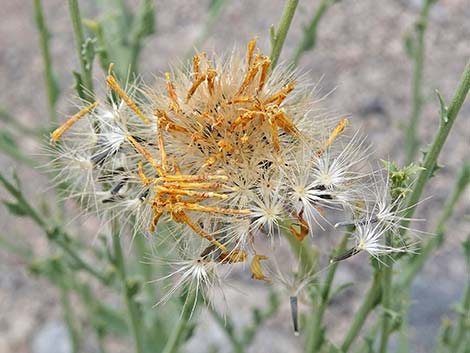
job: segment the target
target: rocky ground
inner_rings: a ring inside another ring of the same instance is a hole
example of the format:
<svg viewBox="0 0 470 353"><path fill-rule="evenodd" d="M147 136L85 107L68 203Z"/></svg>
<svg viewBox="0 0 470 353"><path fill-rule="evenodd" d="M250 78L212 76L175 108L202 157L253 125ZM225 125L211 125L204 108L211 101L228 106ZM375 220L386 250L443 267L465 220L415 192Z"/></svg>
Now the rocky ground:
<svg viewBox="0 0 470 353"><path fill-rule="evenodd" d="M299 65L315 82L321 80L321 93L330 93L326 103L330 110L350 115L353 126L362 128L375 148L374 153L377 158L401 159L403 154L403 124L409 116L412 66L404 51L403 36L412 29L421 4L420 0L360 1L343 0L333 6L321 22L316 50L305 54ZM0 249L0 353L67 353L71 350L64 330L57 292L45 282L31 277L17 257ZM45 92L42 79L42 64L30 1L0 0L0 107L28 126L43 126L48 122ZM469 232L470 195L468 190L448 226L446 245L431 259L412 289L412 305L409 321L412 352L427 352L432 346L441 320L451 314L450 306L462 296L464 284L464 262L459 244ZM470 7L466 0L440 0L433 8L426 40L425 93L426 100L419 135L424 143L430 141L438 125L438 105L432 90L438 88L444 97L450 98L466 61L470 56ZM142 57L141 69L145 79L161 74L175 58L182 57L193 44L205 21L207 1L185 0L156 0L158 35L147 41ZM277 23L283 7L282 0L228 1L203 49L221 51L243 46L252 36L258 36L260 46L269 53L268 29L272 23ZM458 168L468 156L470 136L470 105L467 101L442 153L441 163L445 166L438 177L432 180L425 193L432 197L420 206L420 215L427 219L424 228L432 231L438 214L452 186ZM58 111L62 117L72 111L72 71L78 68L66 2L62 0L44 0L46 16L53 36L52 55L62 88ZM356 284L328 310L327 319L335 340L341 338L364 290L369 277L365 258L352 259L349 266L340 266L339 283L352 281ZM287 301L278 316L269 321L255 341L252 352L300 352L301 340L291 334ZM0 206L0 234L20 244L30 244L39 252L45 252L48 245L29 221L13 218ZM308 22L319 1L301 1L285 45L282 59L289 59L300 37L302 25ZM225 343L224 335L205 314L203 323L188 346L188 352L206 352L207 342ZM267 296L260 286L241 278L240 283L245 293L256 292L256 296L229 292L229 305L233 308L247 307L246 301L258 304ZM47 183L47 178L19 166L18 170L28 195L35 201ZM26 138L16 141L30 154L38 154L38 146ZM93 18L95 11L94 2L82 0L82 13ZM7 171L15 167L15 161L0 155L1 170ZM241 326L248 318L249 312L244 309L232 310ZM104 80L101 73L96 75L96 80Z"/></svg>

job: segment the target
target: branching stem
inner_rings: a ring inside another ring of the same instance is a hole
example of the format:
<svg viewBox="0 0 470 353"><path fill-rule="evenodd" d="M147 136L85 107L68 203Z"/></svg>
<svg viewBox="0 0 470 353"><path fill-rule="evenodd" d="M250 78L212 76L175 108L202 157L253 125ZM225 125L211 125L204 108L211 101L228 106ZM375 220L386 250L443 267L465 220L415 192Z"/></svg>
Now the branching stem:
<svg viewBox="0 0 470 353"><path fill-rule="evenodd" d="M437 160L446 140L470 89L470 59L467 63L453 98L449 107L441 107L441 124L433 143L426 155L423 165L423 170L420 172L415 185L408 200L407 207L407 211L404 217L405 219L401 224L402 233L405 233L404 229L408 226L413 215L416 209L417 204L424 190L425 185L434 172L437 165Z"/></svg>

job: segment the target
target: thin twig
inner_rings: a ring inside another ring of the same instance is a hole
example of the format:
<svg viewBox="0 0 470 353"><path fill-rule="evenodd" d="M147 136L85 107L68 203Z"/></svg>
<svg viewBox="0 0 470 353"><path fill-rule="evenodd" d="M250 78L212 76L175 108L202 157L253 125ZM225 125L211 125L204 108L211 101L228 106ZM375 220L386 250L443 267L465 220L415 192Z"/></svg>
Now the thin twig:
<svg viewBox="0 0 470 353"><path fill-rule="evenodd" d="M423 5L420 15L415 25L416 35L412 50L412 54L414 70L412 90L412 110L408 126L406 130L406 164L411 163L415 157L419 147L419 142L417 136L417 130L421 114L423 104L422 87L425 49L425 34L428 24L430 9L437 0L426 0Z"/></svg>
<svg viewBox="0 0 470 353"><path fill-rule="evenodd" d="M129 71L131 75L136 75L138 72L138 61L142 48L142 43L144 38L154 32L154 8L152 0L142 0L140 8L138 11L135 24L133 33L131 33L130 44L130 54Z"/></svg>
<svg viewBox="0 0 470 353"><path fill-rule="evenodd" d="M459 318L457 322L452 340L452 344L451 348L452 352L460 352L461 347L464 342L465 336L468 335L468 331L470 314L470 275L469 268L467 268L466 281L466 286L460 310L459 314Z"/></svg>
<svg viewBox="0 0 470 353"><path fill-rule="evenodd" d="M78 353L80 350L80 340L77 328L76 327L77 320L74 313L70 300L70 291L67 285L66 281L66 274L62 272L59 281L60 300L64 313L64 317L68 332L71 344L72 353Z"/></svg>
<svg viewBox="0 0 470 353"><path fill-rule="evenodd" d="M229 340L235 353L244 353L244 347L242 343L236 335L234 326L233 321L229 316L222 317L213 306L209 305L208 309L212 316L215 320L219 326L224 332Z"/></svg>
<svg viewBox="0 0 470 353"><path fill-rule="evenodd" d="M189 322L194 308L194 303L197 299L196 294L194 290L188 289L185 300L182 313L171 333L171 334L166 343L162 353L173 353L177 352L181 344L181 340L184 333L190 324Z"/></svg>
<svg viewBox="0 0 470 353"><path fill-rule="evenodd" d="M275 67L278 61L280 55L290 26L296 10L299 0L287 0L284 7L283 13L280 20L277 30L271 32L272 34L271 43L272 41L272 49L270 54L271 64L271 68Z"/></svg>
<svg viewBox="0 0 470 353"><path fill-rule="evenodd" d="M302 38L294 52L294 54L291 61L294 66L297 66L300 59L305 52L314 48L316 44L317 35L317 31L320 21L327 11L336 0L322 0L318 8L315 12L311 20L308 25L304 29Z"/></svg>
<svg viewBox="0 0 470 353"><path fill-rule="evenodd" d="M49 45L50 35L44 17L41 0L34 0L34 8L36 24L39 32L40 40L40 46L44 67L44 76L47 95L50 120L53 124L57 122L56 104L59 96L59 88L54 74Z"/></svg>
<svg viewBox="0 0 470 353"><path fill-rule="evenodd" d="M51 227L27 200L19 189L0 174L0 182L16 201L19 207L25 215L30 217L44 232L50 240L56 244L66 252L75 262L80 268L92 275L102 282L103 284L107 284L107 278L98 272L70 247L67 239L70 237L61 229L57 227Z"/></svg>
<svg viewBox="0 0 470 353"><path fill-rule="evenodd" d="M364 299L360 307L356 313L354 317L353 321L347 334L341 346L342 352L346 353L349 349L352 344L357 337L367 318L370 313L377 305L380 301L381 295L382 279L383 271L376 271L371 286L366 294Z"/></svg>
<svg viewBox="0 0 470 353"><path fill-rule="evenodd" d="M401 224L401 233L404 234L416 209L417 204L424 190L425 185L434 172L437 165L437 160L445 142L464 102L470 89L470 59L467 63L453 98L449 107L441 106L441 123L435 139L426 155L423 165L423 169L419 174L417 180L408 200L407 206L407 210L404 216L404 220Z"/></svg>
<svg viewBox="0 0 470 353"><path fill-rule="evenodd" d="M75 41L78 58L80 65L80 74L81 83L83 89L79 89L77 93L81 94L81 98L92 103L93 99L93 93L92 68L92 63L88 63L82 50L84 49L85 39L79 5L77 0L69 0L69 10L75 38Z"/></svg>
<svg viewBox="0 0 470 353"><path fill-rule="evenodd" d="M308 329L308 333L305 352L313 353L319 351L322 337L321 333L322 329L323 317L329 302L331 293L331 288L333 281L339 262L333 262L330 266L326 275L325 281L321 290L319 306L315 310L312 320L311 328ZM341 254L345 250L348 238L347 233L341 241L332 255L331 259L337 254Z"/></svg>

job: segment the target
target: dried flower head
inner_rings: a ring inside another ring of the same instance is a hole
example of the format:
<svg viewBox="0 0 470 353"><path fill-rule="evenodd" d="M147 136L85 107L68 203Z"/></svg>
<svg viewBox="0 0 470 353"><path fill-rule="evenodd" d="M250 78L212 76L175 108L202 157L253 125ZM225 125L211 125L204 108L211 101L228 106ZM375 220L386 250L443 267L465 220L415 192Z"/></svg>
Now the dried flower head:
<svg viewBox="0 0 470 353"><path fill-rule="evenodd" d="M331 117L321 111L313 87L306 78L282 66L271 69L271 60L256 49L256 40L248 42L246 55L240 56L236 51L223 58L209 58L204 52L194 56L190 68L174 69L152 87L122 88L110 70L106 79L110 95L87 106L52 133L51 139L56 145L54 165L59 169L57 180L70 182L72 192L84 201L85 206L99 213L107 220L118 217L123 227L134 219L131 227L134 233L140 231L162 238L159 226L163 223L176 223L182 226L171 232L173 264L179 266L172 275L178 277L167 298L181 287L192 288L197 292L222 283L225 276L219 276L218 268L251 261L252 278L270 282L272 276L263 270L263 262L272 256L264 245L262 254L257 251L255 245L270 237L271 246L276 246L286 237L294 237L298 241L308 241L308 235L324 228L330 210L357 216L354 253L363 250L373 255L406 250L382 244L384 233L395 227L400 212L398 204L382 205L385 199L377 197L374 206L369 205L374 182L366 163L369 153L364 139L357 134L347 135L348 119Z"/></svg>

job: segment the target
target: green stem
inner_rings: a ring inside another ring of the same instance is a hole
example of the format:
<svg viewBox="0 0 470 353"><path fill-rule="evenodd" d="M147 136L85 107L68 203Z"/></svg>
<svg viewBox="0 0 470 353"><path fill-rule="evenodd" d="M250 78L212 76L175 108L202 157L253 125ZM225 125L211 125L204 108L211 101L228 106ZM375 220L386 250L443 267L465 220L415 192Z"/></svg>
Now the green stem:
<svg viewBox="0 0 470 353"><path fill-rule="evenodd" d="M287 0L277 29L271 39L272 41L272 49L270 54L271 64L272 70L276 65L277 63L290 26L298 4L299 0Z"/></svg>
<svg viewBox="0 0 470 353"><path fill-rule="evenodd" d="M151 303L157 296L155 292L153 287L150 282L154 280L153 275L153 270L152 266L144 261L148 255L146 243L144 238L142 234L137 234L135 238L135 242L139 264L140 266L140 271L143 275L144 280L144 284L148 303Z"/></svg>
<svg viewBox="0 0 470 353"><path fill-rule="evenodd" d="M30 261L33 255L30 249L20 246L17 245L9 241L4 237L0 235L0 247L1 247L23 259L25 261Z"/></svg>
<svg viewBox="0 0 470 353"><path fill-rule="evenodd" d="M49 43L50 35L44 19L42 4L41 0L34 0L34 10L36 23L40 37L40 45L44 68L44 76L48 101L48 106L50 119L53 124L57 123L56 105L59 93L58 85L54 75L52 62L50 52Z"/></svg>
<svg viewBox="0 0 470 353"><path fill-rule="evenodd" d="M463 337L463 339L462 343L459 347L459 350L454 353L468 353L468 347L470 347L470 336L465 339L465 337Z"/></svg>
<svg viewBox="0 0 470 353"><path fill-rule="evenodd" d="M181 339L184 333L189 325L189 321L193 312L194 302L197 299L195 291L189 289L187 293L185 302L183 307L183 311L176 325L172 331L170 336L167 341L163 350L162 353L173 353L177 352L179 347L181 343Z"/></svg>
<svg viewBox="0 0 470 353"><path fill-rule="evenodd" d="M99 334L97 335L98 347L98 352L100 353L104 353L108 352L106 350L105 338L103 334Z"/></svg>
<svg viewBox="0 0 470 353"><path fill-rule="evenodd" d="M152 0L142 0L142 1L137 17L135 28L131 36L130 43L130 54L129 71L131 75L137 75L138 71L138 62L139 56L141 52L142 46L142 42L146 35L154 31L154 15L153 13L154 9Z"/></svg>
<svg viewBox="0 0 470 353"><path fill-rule="evenodd" d="M244 353L244 347L242 343L238 338L235 333L235 329L232 320L228 316L224 318L214 309L212 305L208 305L207 307L213 317L216 321L219 326L225 333L230 342L235 353Z"/></svg>
<svg viewBox="0 0 470 353"><path fill-rule="evenodd" d="M61 277L59 286L60 292L60 299L63 311L64 311L64 316L69 335L70 340L73 353L78 353L79 351L80 341L78 333L75 325L77 321L73 312L70 300L70 295L69 290L66 283L65 284L66 279Z"/></svg>
<svg viewBox="0 0 470 353"><path fill-rule="evenodd" d="M470 275L467 274L467 282L462 304L461 313L459 313L459 317L455 331L452 341L452 352L458 352L461 346L464 341L465 337L468 333L468 322L470 318Z"/></svg>
<svg viewBox="0 0 470 353"><path fill-rule="evenodd" d="M41 127L36 128L25 125L20 120L13 116L9 113L2 107L0 107L0 121L4 122L13 128L18 132L36 138L43 138L46 134L50 132L49 128Z"/></svg>
<svg viewBox="0 0 470 353"><path fill-rule="evenodd" d="M381 294L382 283L382 279L383 271L376 271L372 282L371 286L366 294L364 299L354 318L349 330L341 346L342 353L348 352L350 347L356 338L358 334L363 326L370 312L376 307L380 300Z"/></svg>
<svg viewBox="0 0 470 353"><path fill-rule="evenodd" d="M370 352L370 350L368 350L369 344L369 342L375 342L375 338L376 338L380 328L381 328L383 316L380 316L376 323L372 325L368 331L364 336L363 342L359 346L356 350L355 352L358 353Z"/></svg>
<svg viewBox="0 0 470 353"><path fill-rule="evenodd" d="M47 228L47 224L37 212L29 203L24 197L22 193L19 188L19 180L15 173L14 177L18 185L18 187L14 185L10 182L0 173L0 182L5 188L15 199L17 203L24 213L24 214L28 216L36 222L41 228L45 229Z"/></svg>
<svg viewBox="0 0 470 353"><path fill-rule="evenodd" d="M25 215L29 216L45 233L49 239L65 251L76 263L80 268L86 271L98 279L104 284L107 284L107 279L92 267L75 252L69 245L67 238L69 238L67 234L62 229L58 228L50 227L49 223L44 220L36 210L23 195L20 189L7 180L1 173L0 175L0 182L5 188L15 199Z"/></svg>
<svg viewBox="0 0 470 353"><path fill-rule="evenodd" d="M70 14L75 38L75 42L78 58L80 64L81 76L81 83L83 87L83 90L79 90L79 92L83 92L83 97L80 97L90 102L94 101L93 100L93 84L91 70L92 72L92 63L87 63L82 51L85 43L85 39L80 11L78 3L78 0L68 0L69 6L69 10Z"/></svg>
<svg viewBox="0 0 470 353"><path fill-rule="evenodd" d="M121 243L118 225L116 221L113 221L112 226L112 239L114 258L114 262L121 282L124 299L127 310L128 318L128 323L134 340L135 348L135 353L144 353L144 344L143 333L141 323L141 317L138 306L134 299L134 294L127 277L127 273Z"/></svg>
<svg viewBox="0 0 470 353"><path fill-rule="evenodd" d="M321 345L322 341L322 335L321 335L323 319L331 294L331 288L333 281L339 262L335 262L330 265L328 270L324 284L321 290L320 303L312 319L311 328L309 327L306 345L306 352L312 353L317 352ZM332 258L338 254L341 254L345 250L348 238L348 235L346 234L330 258Z"/></svg>
<svg viewBox="0 0 470 353"><path fill-rule="evenodd" d="M73 353L78 353L80 342L78 331L75 326L76 321L70 301L70 293L63 270L62 263L58 265L62 267L60 270L60 276L58 281L58 285L60 292L60 299L64 315L64 319L66 324ZM31 266L32 252L28 249L20 248L0 237L0 246L4 246L8 250L14 253Z"/></svg>
<svg viewBox="0 0 470 353"><path fill-rule="evenodd" d="M78 267L93 276L105 285L108 282L107 278L97 271L77 254L74 249L70 246L67 240L62 239L59 234L59 236L50 236L49 238L57 245L63 250L64 250L66 254L70 256Z"/></svg>
<svg viewBox="0 0 470 353"><path fill-rule="evenodd" d="M445 226L452 215L457 204L470 181L470 162L466 162L460 170L454 190L447 200L443 210L438 220L434 236L421 248L418 254L412 257L409 263L403 267L403 273L399 282L399 288L409 288L409 287L417 274L422 268L432 252L442 244L445 230Z"/></svg>
<svg viewBox="0 0 470 353"><path fill-rule="evenodd" d="M441 107L444 111L441 112L441 123L437 134L427 154L423 164L423 168L418 177L414 188L408 200L407 207L407 213L403 216L407 219L401 223L402 228L401 232L405 234L405 229L410 223L410 219L413 215L416 209L417 204L421 196L427 182L432 175L437 165L437 160L445 142L454 123L465 99L470 89L470 61L468 61L460 80L459 84L449 107Z"/></svg>
<svg viewBox="0 0 470 353"><path fill-rule="evenodd" d="M125 26L130 26L132 21L132 14L125 0L117 0L116 2L119 9L119 11L122 15L124 19L124 22Z"/></svg>
<svg viewBox="0 0 470 353"><path fill-rule="evenodd" d="M322 0L319 6L308 25L304 30L302 38L299 44L295 50L292 60L291 60L294 66L297 66L300 59L304 52L311 50L315 47L316 43L317 35L317 29L321 19L324 15L328 9L336 0Z"/></svg>
<svg viewBox="0 0 470 353"><path fill-rule="evenodd" d="M389 312L392 308L392 292L393 270L393 259L388 255L386 255L384 260L383 260L385 268L383 269L382 288L382 304L383 310L382 327L382 331L379 349L379 353L383 353L387 352L388 346L388 342L391 331L390 328L391 324L390 319L390 314ZM392 235L389 233L387 233L386 238L386 246L392 246Z"/></svg>
<svg viewBox="0 0 470 353"><path fill-rule="evenodd" d="M109 317L104 320L102 315L110 315L112 312L112 317L116 320L117 317L121 321L121 315L117 312L101 303L96 295L92 293L91 289L88 285L77 280L71 282L72 288L80 297L87 312L87 318L95 330L97 340L99 353L105 353L106 349L105 340L107 332L110 332L109 328L105 326L110 319ZM104 309L106 309L106 314L103 314Z"/></svg>
<svg viewBox="0 0 470 353"><path fill-rule="evenodd" d="M419 18L415 24L416 32L416 46L413 50L413 60L414 70L412 90L412 110L406 134L406 164L411 163L415 157L419 147L419 142L416 135L419 121L420 120L423 103L422 90L422 84L425 50L425 34L427 27L430 10L435 0L426 0L422 8Z"/></svg>
<svg viewBox="0 0 470 353"><path fill-rule="evenodd" d="M300 265L300 275L310 272L314 271L317 265L317 255L316 251L312 248L308 246L307 240L303 241L300 241L291 234L287 232L283 232L285 237L288 241L291 249L294 254L298 257L298 261Z"/></svg>

